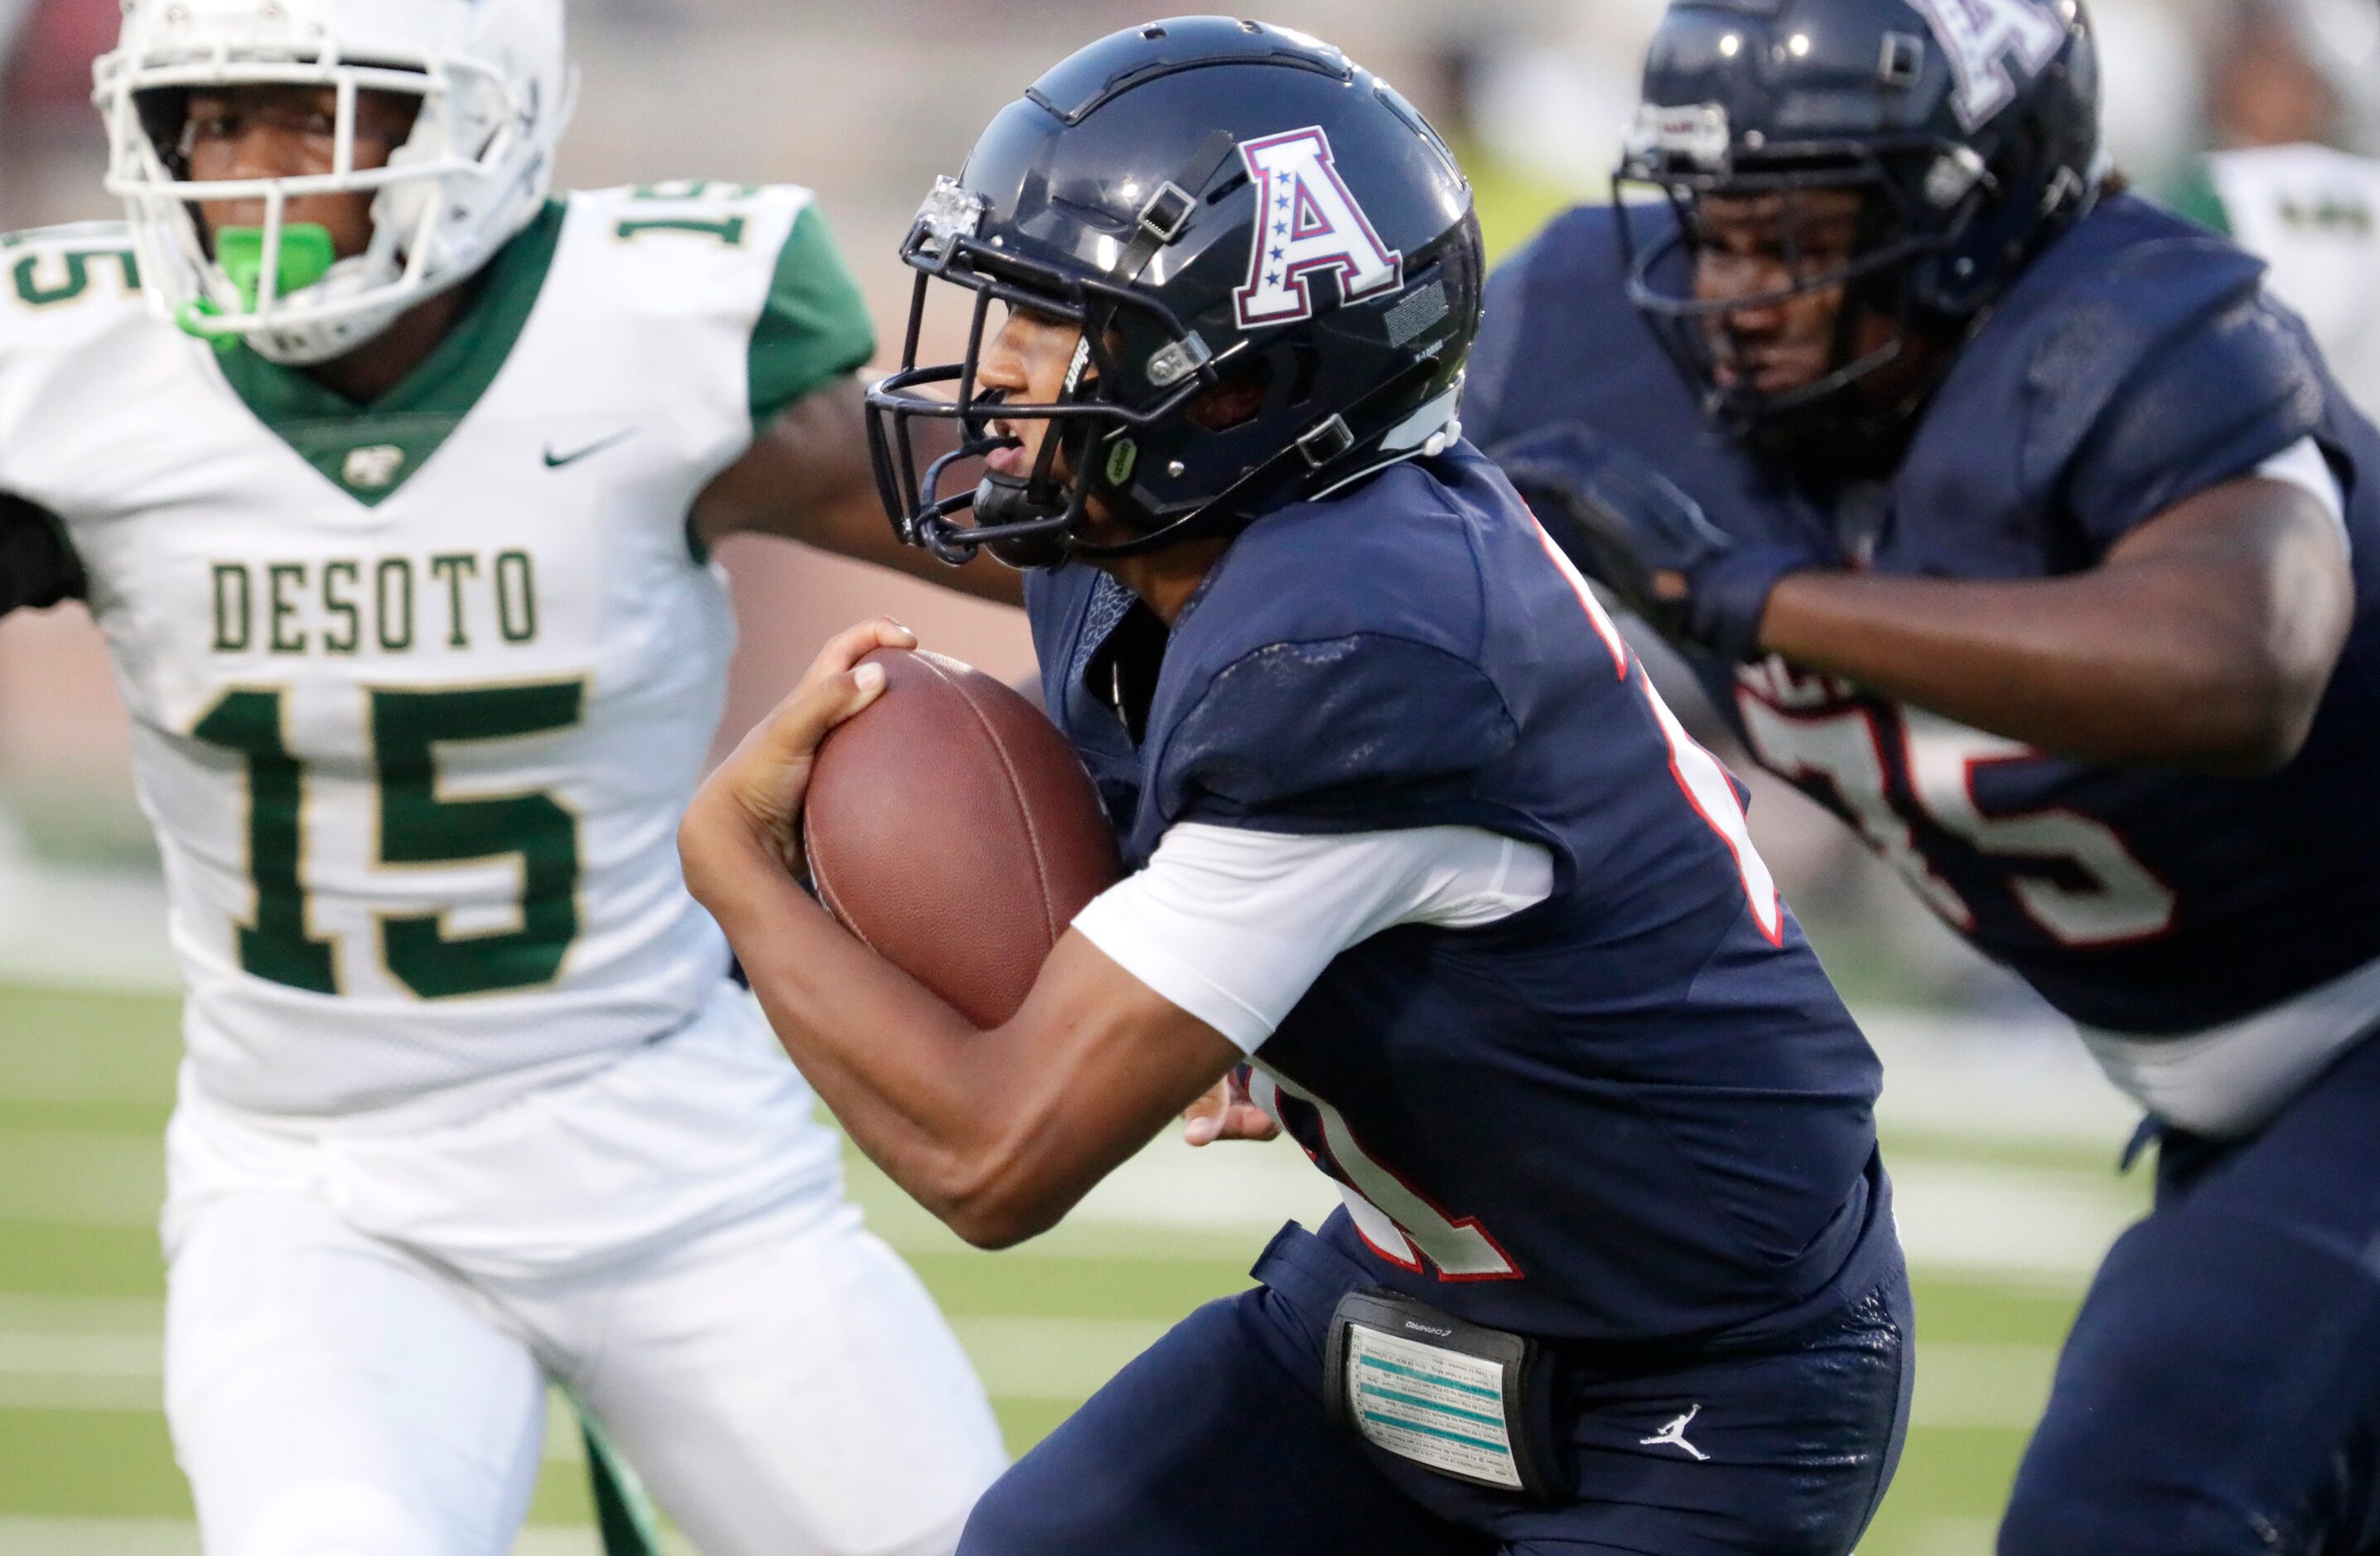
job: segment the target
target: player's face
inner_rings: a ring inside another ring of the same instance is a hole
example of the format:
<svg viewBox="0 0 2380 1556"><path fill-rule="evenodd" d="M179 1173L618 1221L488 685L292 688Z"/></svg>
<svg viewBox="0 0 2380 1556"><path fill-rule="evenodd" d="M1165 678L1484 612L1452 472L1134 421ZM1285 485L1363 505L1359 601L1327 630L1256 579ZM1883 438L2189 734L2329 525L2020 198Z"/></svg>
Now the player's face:
<svg viewBox="0 0 2380 1556"><path fill-rule="evenodd" d="M191 91L179 148L191 179L205 181L300 176L331 173L334 168L337 120L336 91L332 88L299 85L250 85ZM359 170L381 167L411 133L419 100L403 94L368 91L358 93L353 164ZM291 224L316 223L328 229L339 258L361 254L371 241L371 190L300 195L287 201L284 220ZM200 213L209 229L264 224L266 204L260 199L201 201Z"/></svg>
<svg viewBox="0 0 2380 1556"><path fill-rule="evenodd" d="M1063 399L1083 332L1077 323L1012 306L1002 325L984 351L977 381L981 391L998 391L1004 399L1022 404L1050 404ZM1016 446L994 451L985 461L991 469L1022 480L1032 475L1045 438L1052 434L1052 422L1032 417L1012 420L994 417L988 425L993 435L1015 440ZM1051 473L1061 484L1072 479L1061 448Z"/></svg>
<svg viewBox="0 0 2380 1556"><path fill-rule="evenodd" d="M1705 328L1719 386L1775 397L1801 389L1843 364L1838 350L1838 322L1846 296L1843 286L1809 287L1807 283L1849 266L1860 244L1863 196L1844 189L1813 189L1733 197L1707 196L1694 209L1694 296L1705 302L1746 302L1707 318ZM1853 321L1850 360L1887 345L1893 328L1891 322L1865 314Z"/></svg>

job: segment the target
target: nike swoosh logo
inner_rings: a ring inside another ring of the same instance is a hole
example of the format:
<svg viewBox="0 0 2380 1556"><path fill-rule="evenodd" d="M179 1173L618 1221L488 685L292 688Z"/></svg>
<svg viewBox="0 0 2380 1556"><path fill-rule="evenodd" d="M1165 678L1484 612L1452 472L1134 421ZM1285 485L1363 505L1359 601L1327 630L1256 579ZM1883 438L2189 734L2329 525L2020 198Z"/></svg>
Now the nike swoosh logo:
<svg viewBox="0 0 2380 1556"><path fill-rule="evenodd" d="M543 455L545 466L551 469L558 469L576 463L611 447L634 435L635 429L627 429L569 454L557 456L549 444Z"/></svg>

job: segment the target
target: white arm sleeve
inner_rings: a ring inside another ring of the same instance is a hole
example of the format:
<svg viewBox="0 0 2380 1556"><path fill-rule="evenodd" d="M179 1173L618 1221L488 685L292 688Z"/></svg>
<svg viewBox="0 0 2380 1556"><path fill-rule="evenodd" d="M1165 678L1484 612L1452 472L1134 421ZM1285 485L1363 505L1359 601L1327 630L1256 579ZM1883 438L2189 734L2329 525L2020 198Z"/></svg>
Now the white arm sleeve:
<svg viewBox="0 0 2380 1556"><path fill-rule="evenodd" d="M2314 439L2309 436L2264 462L2252 472L2257 478L2298 486L2314 498L2346 535L2344 492Z"/></svg>
<svg viewBox="0 0 2380 1556"><path fill-rule="evenodd" d="M1339 953L1393 925L1415 922L1458 930L1490 924L1547 899L1552 893L1553 861L1546 847L1475 828L1453 826L1307 837L1185 821L1166 832L1148 867L1097 897L1074 921L1074 928L1153 991L1253 1053Z"/></svg>

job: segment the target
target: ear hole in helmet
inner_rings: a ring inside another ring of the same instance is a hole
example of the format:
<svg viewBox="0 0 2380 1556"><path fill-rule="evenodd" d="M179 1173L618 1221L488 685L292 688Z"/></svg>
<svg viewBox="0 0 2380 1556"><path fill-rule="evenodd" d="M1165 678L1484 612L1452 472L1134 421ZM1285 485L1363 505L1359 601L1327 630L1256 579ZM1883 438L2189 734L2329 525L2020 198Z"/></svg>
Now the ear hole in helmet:
<svg viewBox="0 0 2380 1556"><path fill-rule="evenodd" d="M1253 420L1262 412L1272 383L1270 363L1260 358L1245 359L1223 373L1221 381L1194 400L1184 412L1188 420L1208 432L1224 432Z"/></svg>

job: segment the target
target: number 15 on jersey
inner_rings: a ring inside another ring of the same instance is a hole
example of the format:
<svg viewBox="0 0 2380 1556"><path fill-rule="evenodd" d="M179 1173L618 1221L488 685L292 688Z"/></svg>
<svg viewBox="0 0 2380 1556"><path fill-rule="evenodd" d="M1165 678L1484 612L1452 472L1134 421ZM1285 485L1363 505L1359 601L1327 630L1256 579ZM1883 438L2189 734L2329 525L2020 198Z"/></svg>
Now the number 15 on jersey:
<svg viewBox="0 0 2380 1556"><path fill-rule="evenodd" d="M492 933L454 933L442 912L374 914L381 959L395 980L421 999L433 1000L533 988L553 981L580 927L577 896L581 865L578 818L555 796L539 791L454 798L442 792L438 752L446 745L527 737L577 727L585 714L586 683L577 679L445 689L370 688L365 693L375 777L376 869L454 866L516 859L521 881L516 929ZM225 692L191 730L196 740L236 753L244 761L247 794L246 845L255 911L236 931L238 964L250 975L322 995L341 993L335 942L313 933L306 873L309 772L288 748L285 688L237 687Z"/></svg>

